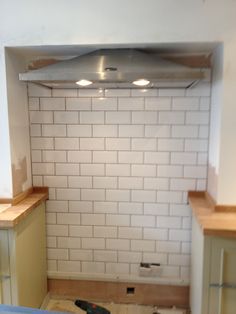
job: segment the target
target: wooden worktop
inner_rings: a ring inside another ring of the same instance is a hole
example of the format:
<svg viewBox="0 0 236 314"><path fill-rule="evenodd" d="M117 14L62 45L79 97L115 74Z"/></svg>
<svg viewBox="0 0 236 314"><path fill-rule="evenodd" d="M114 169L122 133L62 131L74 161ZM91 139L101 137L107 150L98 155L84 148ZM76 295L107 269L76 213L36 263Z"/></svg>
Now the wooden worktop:
<svg viewBox="0 0 236 314"><path fill-rule="evenodd" d="M196 218L202 230L205 235L217 236L228 237L236 237L236 206L232 206L216 205L214 201L207 192L200 192L190 191L188 194L189 204L193 211L193 214Z"/></svg>
<svg viewBox="0 0 236 314"><path fill-rule="evenodd" d="M42 202L48 199L48 188L46 187L36 187L32 189L30 189L28 193L24 193L24 197L19 198L19 202L17 204L13 203L3 204L0 203L0 228L2 229L6 229L14 227L28 215L30 214L30 212Z"/></svg>

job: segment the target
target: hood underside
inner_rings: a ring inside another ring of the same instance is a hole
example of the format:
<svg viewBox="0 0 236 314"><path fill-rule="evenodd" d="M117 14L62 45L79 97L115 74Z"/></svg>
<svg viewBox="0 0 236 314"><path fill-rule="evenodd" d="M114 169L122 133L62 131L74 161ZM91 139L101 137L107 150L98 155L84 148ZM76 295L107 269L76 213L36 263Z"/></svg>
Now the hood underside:
<svg viewBox="0 0 236 314"><path fill-rule="evenodd" d="M36 70L32 70L25 73L20 73L18 78L22 81L34 82L48 87L57 88L78 88L77 81L82 80L88 80L93 83L85 88L138 88L131 82L141 79L145 79L151 82L144 88L188 88L194 85L198 82L206 77L204 69L198 68L192 68L175 63L145 52L132 49L106 49L102 50L98 50L94 52L46 66Z"/></svg>

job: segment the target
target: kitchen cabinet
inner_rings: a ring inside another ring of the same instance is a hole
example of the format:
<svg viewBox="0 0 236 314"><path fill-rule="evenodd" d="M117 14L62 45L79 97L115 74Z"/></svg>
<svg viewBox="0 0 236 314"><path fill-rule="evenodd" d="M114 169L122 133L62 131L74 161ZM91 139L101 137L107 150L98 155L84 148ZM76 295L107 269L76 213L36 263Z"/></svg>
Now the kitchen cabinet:
<svg viewBox="0 0 236 314"><path fill-rule="evenodd" d="M190 301L192 314L235 314L236 308L236 239L234 238L209 235L204 235L204 234L196 218L193 216L192 229L192 258L191 278Z"/></svg>
<svg viewBox="0 0 236 314"><path fill-rule="evenodd" d="M45 225L45 203L42 202L34 208L12 228L0 228L0 269L1 303L15 305L33 307L37 308L41 305L47 293L46 260Z"/></svg>

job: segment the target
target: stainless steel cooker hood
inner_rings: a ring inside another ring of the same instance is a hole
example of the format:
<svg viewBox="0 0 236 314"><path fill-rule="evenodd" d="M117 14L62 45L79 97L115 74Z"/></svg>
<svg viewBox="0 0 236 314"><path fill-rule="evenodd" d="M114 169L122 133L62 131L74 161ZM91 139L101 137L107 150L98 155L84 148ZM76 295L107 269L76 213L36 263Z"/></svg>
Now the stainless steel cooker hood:
<svg viewBox="0 0 236 314"><path fill-rule="evenodd" d="M151 82L145 88L161 87L164 88L188 88L194 85L201 80L205 78L205 70L198 68L192 68L171 62L152 54L134 49L103 49L67 60L52 64L36 70L32 70L25 73L20 73L18 78L22 81L27 81L41 84L45 86L56 88L78 88L77 81L83 80L87 80L93 83L85 88L138 88L133 83L134 80L145 79Z"/></svg>

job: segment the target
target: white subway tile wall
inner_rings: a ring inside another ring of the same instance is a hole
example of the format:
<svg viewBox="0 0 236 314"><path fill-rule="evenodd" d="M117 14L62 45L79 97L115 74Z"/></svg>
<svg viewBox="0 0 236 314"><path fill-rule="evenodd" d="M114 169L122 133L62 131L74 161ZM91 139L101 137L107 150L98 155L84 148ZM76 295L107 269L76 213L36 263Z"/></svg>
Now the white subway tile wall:
<svg viewBox="0 0 236 314"><path fill-rule="evenodd" d="M140 262L162 263L161 277L176 280L188 280L191 239L191 211L187 203L187 191L206 188L207 172L210 96L210 84L204 83L187 92L183 89L154 89L150 90L110 89L103 91L83 89L63 90L51 90L29 84L29 102L33 181L35 185L44 185L50 187L50 197L47 203L47 226L48 270L59 273L73 273L86 275L99 274L131 277L139 279L138 266Z"/></svg>

